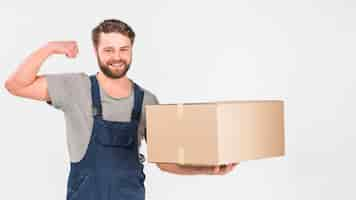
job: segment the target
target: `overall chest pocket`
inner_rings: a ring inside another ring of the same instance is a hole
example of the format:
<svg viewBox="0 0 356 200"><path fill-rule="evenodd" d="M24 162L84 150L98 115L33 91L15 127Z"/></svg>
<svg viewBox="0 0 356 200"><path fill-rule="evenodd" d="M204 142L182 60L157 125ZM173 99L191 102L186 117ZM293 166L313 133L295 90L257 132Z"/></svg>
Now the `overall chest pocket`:
<svg viewBox="0 0 356 200"><path fill-rule="evenodd" d="M104 146L109 147L116 147L131 148L134 146L135 142L135 138L136 130L135 126L134 126L130 124L107 124L100 129L101 131L96 134L96 139L98 143Z"/></svg>

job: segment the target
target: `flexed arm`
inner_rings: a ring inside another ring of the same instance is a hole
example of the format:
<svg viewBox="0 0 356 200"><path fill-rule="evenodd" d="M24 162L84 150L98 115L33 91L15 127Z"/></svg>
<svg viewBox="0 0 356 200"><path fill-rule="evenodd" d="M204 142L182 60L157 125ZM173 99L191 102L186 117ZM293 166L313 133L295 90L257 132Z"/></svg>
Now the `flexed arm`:
<svg viewBox="0 0 356 200"><path fill-rule="evenodd" d="M72 41L52 41L54 42L49 42L40 48L35 51L24 60L18 67L16 71L12 74L10 76L5 83L5 88L12 94L16 96L38 100L45 101L49 101L48 87L47 82L44 76L37 75L43 62L50 56L56 54L63 54L70 58L75 58L78 53L78 48L76 42Z"/></svg>

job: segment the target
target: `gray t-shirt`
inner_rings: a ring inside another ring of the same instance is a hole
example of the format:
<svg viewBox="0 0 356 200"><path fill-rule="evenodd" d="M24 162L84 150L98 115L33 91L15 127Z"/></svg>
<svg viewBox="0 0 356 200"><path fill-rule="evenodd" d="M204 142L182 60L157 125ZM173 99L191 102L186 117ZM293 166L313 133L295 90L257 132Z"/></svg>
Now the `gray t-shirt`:
<svg viewBox="0 0 356 200"><path fill-rule="evenodd" d="M60 74L44 74L48 83L48 90L51 101L46 102L55 108L64 111L68 149L71 162L78 162L83 158L89 143L93 126L93 107L91 99L91 85L89 76L84 73L64 73ZM128 97L120 98L115 98L108 95L99 84L102 105L103 119L113 121L130 121L131 113L134 101L133 87ZM139 148L145 135L145 110L144 105L159 104L156 96L146 89L141 87L144 92L143 104L138 132L139 144Z"/></svg>

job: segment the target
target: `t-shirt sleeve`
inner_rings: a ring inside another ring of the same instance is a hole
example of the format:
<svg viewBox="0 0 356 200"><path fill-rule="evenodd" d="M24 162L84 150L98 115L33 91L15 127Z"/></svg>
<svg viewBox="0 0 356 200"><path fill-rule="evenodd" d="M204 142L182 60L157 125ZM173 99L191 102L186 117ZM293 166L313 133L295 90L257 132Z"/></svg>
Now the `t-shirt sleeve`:
<svg viewBox="0 0 356 200"><path fill-rule="evenodd" d="M48 85L48 91L50 99L47 103L57 109L64 111L69 110L71 106L75 101L76 99L76 95L78 92L78 87L75 86L84 78L85 74L83 73L62 73L60 74L45 74L44 77L46 78Z"/></svg>

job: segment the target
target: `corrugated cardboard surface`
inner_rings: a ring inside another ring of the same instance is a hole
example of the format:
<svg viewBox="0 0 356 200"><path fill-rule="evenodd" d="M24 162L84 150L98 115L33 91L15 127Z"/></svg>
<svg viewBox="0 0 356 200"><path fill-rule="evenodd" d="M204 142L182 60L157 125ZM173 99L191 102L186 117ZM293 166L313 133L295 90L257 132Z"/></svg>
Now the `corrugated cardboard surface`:
<svg viewBox="0 0 356 200"><path fill-rule="evenodd" d="M283 101L230 101L228 102L196 103L192 104L182 104L150 105L146 106L147 140L148 162L176 163L194 165L211 165L231 163L246 160L265 158L284 155L284 126Z"/></svg>

